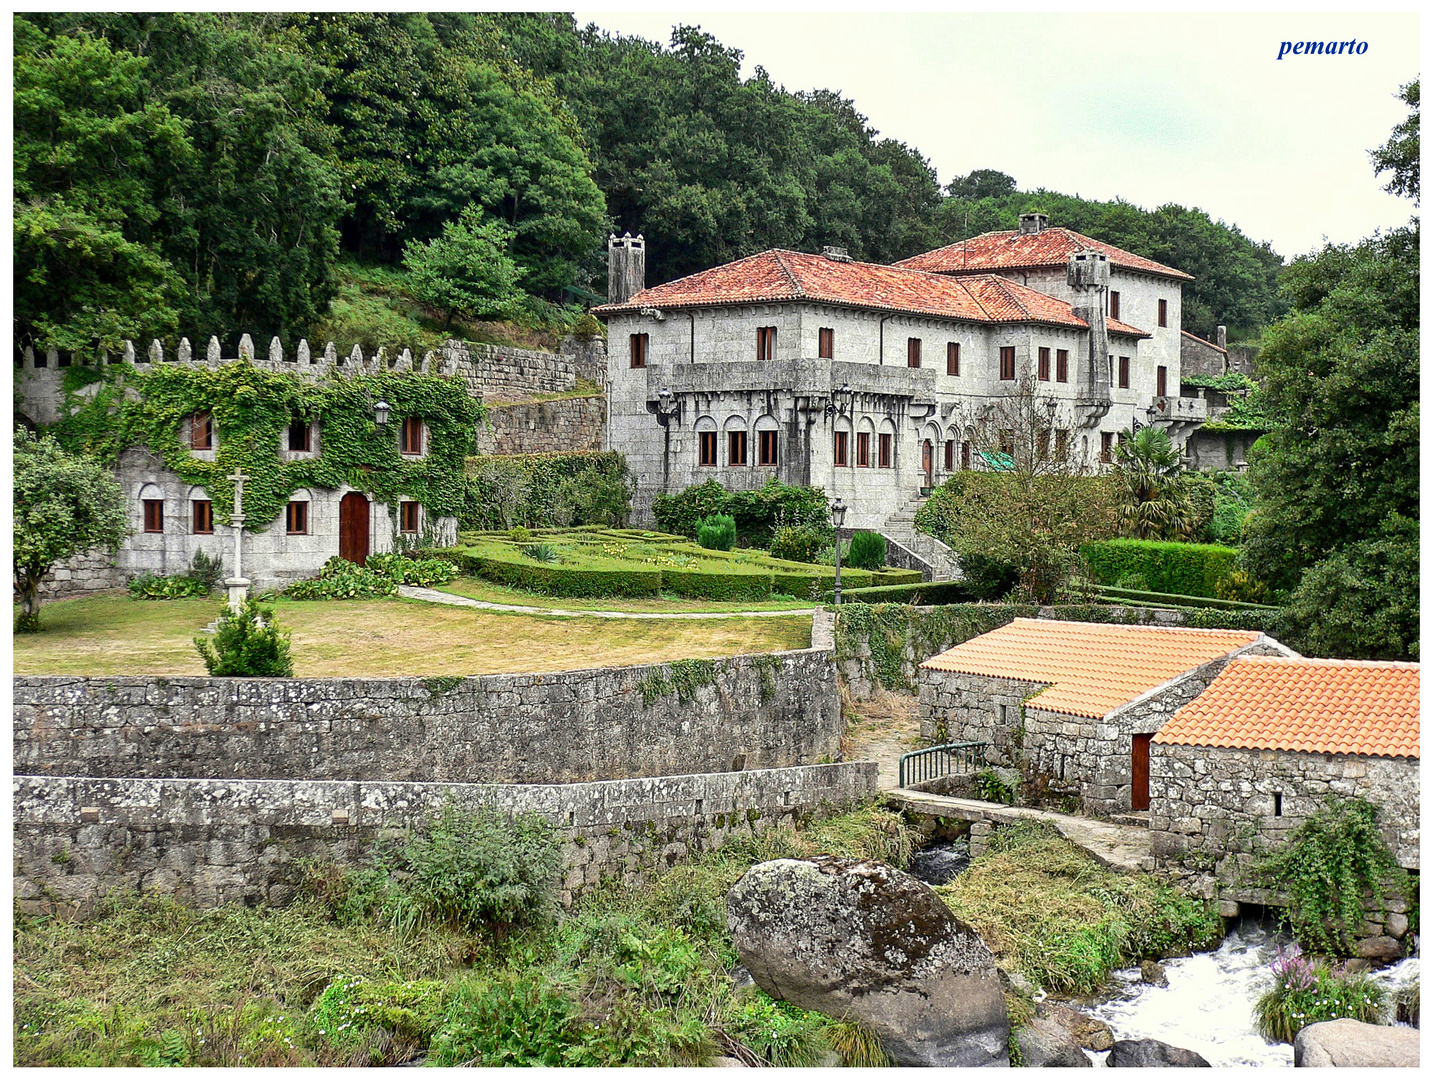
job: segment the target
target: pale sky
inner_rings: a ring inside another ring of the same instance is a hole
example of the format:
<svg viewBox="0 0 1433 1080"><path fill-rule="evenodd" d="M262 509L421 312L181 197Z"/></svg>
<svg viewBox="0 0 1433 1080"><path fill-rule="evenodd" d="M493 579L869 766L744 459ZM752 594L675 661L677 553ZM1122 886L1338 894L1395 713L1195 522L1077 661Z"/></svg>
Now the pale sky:
<svg viewBox="0 0 1433 1080"><path fill-rule="evenodd" d="M627 12L578 11L578 23L667 43L673 23L699 24L726 45L744 51L743 76L760 66L789 91L824 88L842 91L883 135L905 141L931 161L942 183L976 168L995 168L1013 176L1022 190L1043 187L1091 198L1121 197L1147 208L1170 202L1201 208L1289 258L1329 240L1346 243L1409 220L1413 203L1384 193L1367 157L1408 113L1396 90L1419 74L1419 24L1417 14L1055 14ZM1281 40L1355 40L1369 44L1363 55L1277 57Z"/></svg>

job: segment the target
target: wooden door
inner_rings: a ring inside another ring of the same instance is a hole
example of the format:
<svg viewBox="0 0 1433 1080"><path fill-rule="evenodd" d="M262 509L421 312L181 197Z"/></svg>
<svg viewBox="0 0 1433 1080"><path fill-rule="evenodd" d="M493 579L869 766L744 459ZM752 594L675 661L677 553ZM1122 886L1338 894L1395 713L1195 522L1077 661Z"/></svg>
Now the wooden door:
<svg viewBox="0 0 1433 1080"><path fill-rule="evenodd" d="M1151 733L1132 735L1132 782L1131 809L1137 811L1148 810L1150 805L1149 794L1149 760Z"/></svg>
<svg viewBox="0 0 1433 1080"><path fill-rule="evenodd" d="M366 496L358 492L350 492L343 497L340 504L339 537L339 556L361 566L365 564L369 551L370 521L370 504Z"/></svg>
<svg viewBox="0 0 1433 1080"><path fill-rule="evenodd" d="M933 488L933 445L931 440L924 440L922 446L922 468L924 475L924 487Z"/></svg>

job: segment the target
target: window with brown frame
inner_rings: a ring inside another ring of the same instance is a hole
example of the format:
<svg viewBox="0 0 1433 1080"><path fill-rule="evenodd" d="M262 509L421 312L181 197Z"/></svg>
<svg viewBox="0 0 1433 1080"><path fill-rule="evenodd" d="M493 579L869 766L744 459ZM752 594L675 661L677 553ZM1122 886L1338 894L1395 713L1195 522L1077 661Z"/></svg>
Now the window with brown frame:
<svg viewBox="0 0 1433 1080"><path fill-rule="evenodd" d="M698 432L699 454L698 465L704 467L715 467L717 463L717 433L713 431Z"/></svg>
<svg viewBox="0 0 1433 1080"><path fill-rule="evenodd" d="M192 533L197 534L212 534L214 530L213 505L211 500L197 500L192 500Z"/></svg>
<svg viewBox="0 0 1433 1080"><path fill-rule="evenodd" d="M1000 347L1000 380L1005 381L1011 381L1015 379L1015 348L1012 346Z"/></svg>
<svg viewBox="0 0 1433 1080"><path fill-rule="evenodd" d="M1118 367L1118 386L1121 388L1129 388L1130 384L1130 358L1127 356L1120 356Z"/></svg>
<svg viewBox="0 0 1433 1080"><path fill-rule="evenodd" d="M907 351L907 359L908 367L913 368L919 368L921 365L921 338L908 338Z"/></svg>
<svg viewBox="0 0 1433 1080"><path fill-rule="evenodd" d="M849 433L842 431L834 432L833 465L843 468L849 464L848 453Z"/></svg>
<svg viewBox="0 0 1433 1080"><path fill-rule="evenodd" d="M1120 320L1120 293L1112 289L1109 294L1109 314L1112 319Z"/></svg>
<svg viewBox="0 0 1433 1080"><path fill-rule="evenodd" d="M286 532L290 535L304 535L308 533L308 517L309 505L307 501L289 501L286 507Z"/></svg>
<svg viewBox="0 0 1433 1080"><path fill-rule="evenodd" d="M400 443L400 452L404 454L415 455L422 453L423 436L423 423L421 418L413 417L404 418L402 423Z"/></svg>
<svg viewBox="0 0 1433 1080"><path fill-rule="evenodd" d="M946 371L948 376L960 376L960 344L952 341L947 344Z"/></svg>
<svg viewBox="0 0 1433 1080"><path fill-rule="evenodd" d="M971 445L969 441L962 441L961 448L961 469L967 471L971 469Z"/></svg>
<svg viewBox="0 0 1433 1080"><path fill-rule="evenodd" d="M404 534L417 534L420 530L420 503L416 501L405 501L400 501L400 532Z"/></svg>
<svg viewBox="0 0 1433 1080"><path fill-rule="evenodd" d="M143 504L143 517L144 521L143 532L148 533L162 533L164 528L163 499L144 499Z"/></svg>
<svg viewBox="0 0 1433 1080"><path fill-rule="evenodd" d="M858 432L856 443L856 467L870 467L871 462L870 455L870 432Z"/></svg>
<svg viewBox="0 0 1433 1080"><path fill-rule="evenodd" d="M190 448L194 450L210 450L214 449L213 440L213 421L212 414L207 412L195 413L191 418L190 435Z"/></svg>
<svg viewBox="0 0 1433 1080"><path fill-rule="evenodd" d="M1101 432L1101 451L1100 460L1104 463L1111 463L1113 459L1114 435L1109 432Z"/></svg>
<svg viewBox="0 0 1433 1080"><path fill-rule="evenodd" d="M1062 383L1068 383L1069 351L1065 349L1060 349L1056 351L1056 377L1055 381Z"/></svg>
<svg viewBox="0 0 1433 1080"><path fill-rule="evenodd" d="M1039 429L1036 434L1036 452L1037 460L1043 462L1049 460L1051 443L1051 429Z"/></svg>
<svg viewBox="0 0 1433 1080"><path fill-rule="evenodd" d="M878 465L882 468L891 468L893 463L893 435L889 433L881 433L879 437L878 452Z"/></svg>
<svg viewBox="0 0 1433 1080"><path fill-rule="evenodd" d="M1050 363L1050 358L1051 350L1047 347L1041 347L1038 351L1038 379L1041 381L1050 381L1051 376Z"/></svg>
<svg viewBox="0 0 1433 1080"><path fill-rule="evenodd" d="M646 368L647 360L649 340L649 335L645 333L630 334L629 340L630 354L630 368Z"/></svg>
<svg viewBox="0 0 1433 1080"><path fill-rule="evenodd" d="M1156 393L1158 397L1167 397L1167 367L1163 365L1157 366L1157 384Z"/></svg>
<svg viewBox="0 0 1433 1080"><path fill-rule="evenodd" d="M776 466L778 462L778 431L759 431L758 436L758 466Z"/></svg>
<svg viewBox="0 0 1433 1080"><path fill-rule="evenodd" d="M757 354L756 359L760 362L775 360L776 326L769 327L758 327L757 332Z"/></svg>
<svg viewBox="0 0 1433 1080"><path fill-rule="evenodd" d="M311 436L311 426L308 422L295 418L289 425L287 434L288 448L290 452L310 452L312 447Z"/></svg>
<svg viewBox="0 0 1433 1080"><path fill-rule="evenodd" d="M1064 462L1068 460L1069 440L1069 430L1057 430L1055 434L1055 459L1059 462Z"/></svg>
<svg viewBox="0 0 1433 1080"><path fill-rule="evenodd" d="M948 472L954 470L955 452L955 444L954 440L947 440L944 445L944 469Z"/></svg>
<svg viewBox="0 0 1433 1080"><path fill-rule="evenodd" d="M728 435L728 466L745 466L747 462L747 433L743 431L730 431Z"/></svg>
<svg viewBox="0 0 1433 1080"><path fill-rule="evenodd" d="M819 328L818 333L818 358L834 359L834 328Z"/></svg>
<svg viewBox="0 0 1433 1080"><path fill-rule="evenodd" d="M1167 315L1168 311L1167 303L1167 299L1158 299L1158 326L1165 327L1169 324Z"/></svg>

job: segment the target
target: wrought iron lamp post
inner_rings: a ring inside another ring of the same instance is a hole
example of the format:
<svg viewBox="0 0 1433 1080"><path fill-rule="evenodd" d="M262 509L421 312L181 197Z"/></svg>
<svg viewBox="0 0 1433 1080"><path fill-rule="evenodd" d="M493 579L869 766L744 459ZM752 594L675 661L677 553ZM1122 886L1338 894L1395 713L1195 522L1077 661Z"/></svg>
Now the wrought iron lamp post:
<svg viewBox="0 0 1433 1080"><path fill-rule="evenodd" d="M843 501L839 497L830 507L835 534L835 570L834 605L839 607L841 603L841 540L840 531L847 509Z"/></svg>

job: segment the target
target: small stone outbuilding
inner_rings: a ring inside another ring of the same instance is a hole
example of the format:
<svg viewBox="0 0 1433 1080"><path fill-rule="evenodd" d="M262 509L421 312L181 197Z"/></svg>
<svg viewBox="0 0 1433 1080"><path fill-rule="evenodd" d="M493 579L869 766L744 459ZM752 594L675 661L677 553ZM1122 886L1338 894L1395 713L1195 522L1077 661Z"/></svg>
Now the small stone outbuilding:
<svg viewBox="0 0 1433 1080"><path fill-rule="evenodd" d="M1022 618L963 643L922 663L920 678L921 736L930 743L984 742L987 763L1019 767L1028 778L1044 780L1050 790L1076 796L1084 813L1100 816L1149 808L1150 741L1177 709L1199 695L1234 656L1294 654L1282 644L1258 632L1084 623Z"/></svg>
<svg viewBox="0 0 1433 1080"><path fill-rule="evenodd" d="M1193 880L1204 895L1233 896L1244 863L1281 842L1330 797L1361 797L1379 806L1386 839L1403 868L1418 870L1420 833L1419 664L1304 658L1241 657L1230 662L1199 697L1180 709L1154 738L1150 763L1152 849L1158 864Z"/></svg>

